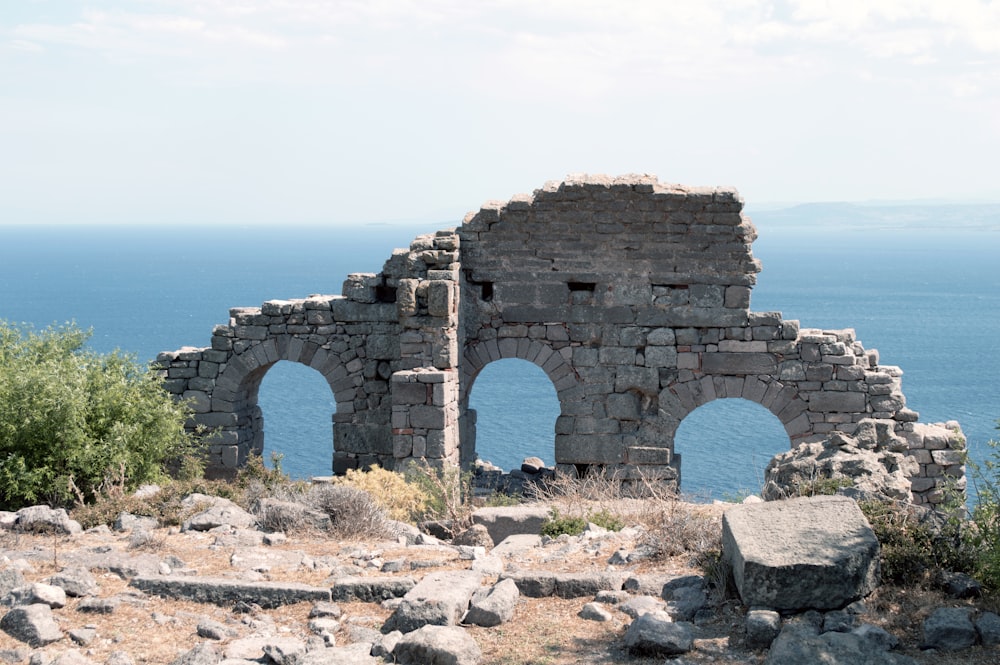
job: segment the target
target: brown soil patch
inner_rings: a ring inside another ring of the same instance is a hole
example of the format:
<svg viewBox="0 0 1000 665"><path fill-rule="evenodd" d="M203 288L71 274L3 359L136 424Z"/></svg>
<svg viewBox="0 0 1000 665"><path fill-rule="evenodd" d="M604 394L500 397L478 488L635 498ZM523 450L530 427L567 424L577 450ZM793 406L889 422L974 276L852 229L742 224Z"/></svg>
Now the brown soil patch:
<svg viewBox="0 0 1000 665"><path fill-rule="evenodd" d="M447 547L407 547L394 542L354 542L333 540L320 534L292 534L281 544L260 547L260 552L288 555L289 562L304 554L303 563L287 566L276 564L256 571L233 568L233 554L246 555L248 547L230 534L181 533L173 528L157 530L136 548L137 539L121 533L86 533L76 538L0 533L1 566L23 568L27 582L44 581L83 552L110 557L116 555L152 555L163 561L172 555L199 575L306 583L322 587L333 586L333 570L359 570L366 575L380 575L379 562L403 559L407 563L399 574L419 578L431 570L467 568L472 564ZM73 644L69 636L43 650L51 656L75 648L97 663L102 663L115 651L126 651L136 663L168 663L204 639L197 635L197 623L207 618L226 625L238 638L264 632L304 640L317 639L308 629L310 602L269 610L239 610L148 596L128 587L128 581L110 572L94 572L100 584L99 597L121 600L113 614L93 614L77 611L80 600L70 598L66 607L53 612L64 632L89 626L96 631L96 639L84 646ZM622 638L630 619L620 611L606 624L584 620L577 615L588 599L521 598L513 622L494 628L467 627L483 651L485 665L597 664L613 662L662 665L663 659L629 658L622 648ZM936 592L882 587L866 601L869 609L863 620L886 628L904 640L906 653L923 665L994 664L1000 662L1000 650L976 648L953 654L931 654L919 651L921 622L933 608L965 602L946 599ZM609 557L617 550L635 547L635 538L612 535L591 540L564 537L506 562L509 569L563 572L607 571ZM744 610L736 599L717 604L713 620L699 622L695 651L683 657L686 663L713 663L727 665L760 665L766 654L745 649L742 628ZM344 613L335 638L338 645L348 644L361 628L378 630L392 612L381 604L340 603ZM620 568L631 573L682 575L697 573L698 555L687 552ZM25 645L0 632L0 650L25 650ZM722 508L696 506L695 511L708 512L714 521ZM671 524L683 524L683 518L674 514ZM223 639L223 648L237 637Z"/></svg>

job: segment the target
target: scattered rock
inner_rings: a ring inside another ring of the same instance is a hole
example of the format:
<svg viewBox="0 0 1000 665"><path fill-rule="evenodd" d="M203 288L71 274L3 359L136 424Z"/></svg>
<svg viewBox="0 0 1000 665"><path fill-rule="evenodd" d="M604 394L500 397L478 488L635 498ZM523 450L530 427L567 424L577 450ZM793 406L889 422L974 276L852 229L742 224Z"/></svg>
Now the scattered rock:
<svg viewBox="0 0 1000 665"><path fill-rule="evenodd" d="M875 649L885 651L889 651L898 648L900 644L899 638L885 630L879 627L869 624L862 624L850 632L872 643Z"/></svg>
<svg viewBox="0 0 1000 665"><path fill-rule="evenodd" d="M54 618L50 606L43 604L32 604L13 608L0 619L0 629L16 639L37 648L62 639L63 635Z"/></svg>
<svg viewBox="0 0 1000 665"><path fill-rule="evenodd" d="M84 627L71 629L67 633L71 640L78 645L86 647L91 644L97 635L97 631L93 628Z"/></svg>
<svg viewBox="0 0 1000 665"><path fill-rule="evenodd" d="M977 631L970 617L971 611L967 608L938 608L923 623L923 648L950 651L963 649L975 645L977 638Z"/></svg>
<svg viewBox="0 0 1000 665"><path fill-rule="evenodd" d="M157 520L153 517L141 516L136 515L123 511L117 517L113 527L115 531L123 532L126 531L151 531L156 529L159 525Z"/></svg>
<svg viewBox="0 0 1000 665"><path fill-rule="evenodd" d="M309 618L326 618L339 619L343 613L340 606L333 602L322 601L314 604L309 613Z"/></svg>
<svg viewBox="0 0 1000 665"><path fill-rule="evenodd" d="M482 658L481 650L474 640L462 628L455 626L446 626L426 625L418 629L404 635L397 643L392 653L398 663L402 665L478 665Z"/></svg>
<svg viewBox="0 0 1000 665"><path fill-rule="evenodd" d="M765 471L765 481L762 494L766 500L776 500L800 495L818 479L843 480L868 498L909 502L911 498L910 478L919 472L919 464L916 459L907 455L908 443L896 435L894 421L867 419L860 421L852 437L840 432L833 432L823 441L798 445L793 449L772 459Z"/></svg>
<svg viewBox="0 0 1000 665"><path fill-rule="evenodd" d="M488 550L494 548L494 542L485 526L481 524L473 524L470 528L460 533L453 539L452 544L458 546L482 547Z"/></svg>
<svg viewBox="0 0 1000 665"><path fill-rule="evenodd" d="M752 649L759 649L768 648L779 634L781 629L781 618L779 613L771 610L753 609L747 613L745 622L746 638L747 646Z"/></svg>
<svg viewBox="0 0 1000 665"><path fill-rule="evenodd" d="M90 571L82 567L69 567L52 576L48 580L49 584L62 588L67 596L74 597L81 597L95 594L99 589L98 583Z"/></svg>
<svg viewBox="0 0 1000 665"><path fill-rule="evenodd" d="M264 645L263 650L268 659L276 665L299 665L306 652L306 647L305 643L297 639L291 638L275 638Z"/></svg>
<svg viewBox="0 0 1000 665"><path fill-rule="evenodd" d="M589 602L584 605L578 615L581 619L603 622L611 621L613 617L612 613L601 603L597 602Z"/></svg>
<svg viewBox="0 0 1000 665"><path fill-rule="evenodd" d="M882 649L880 645L853 633L830 632L821 635L817 633L814 626L807 622L793 622L785 625L778 636L774 641L764 662L765 665L814 665L819 662L828 665L916 665L916 661L904 655L890 653Z"/></svg>
<svg viewBox="0 0 1000 665"><path fill-rule="evenodd" d="M679 655L691 651L693 647L693 636L690 624L684 623L674 623L665 612L650 612L642 615L630 624L624 636L624 643L630 654L637 656L649 656L658 657Z"/></svg>
<svg viewBox="0 0 1000 665"><path fill-rule="evenodd" d="M66 593L62 588L53 585L41 583L35 583L26 588L25 601L23 604L32 604L39 603L47 605L53 609L58 609L66 606Z"/></svg>
<svg viewBox="0 0 1000 665"><path fill-rule="evenodd" d="M985 647L991 647L1000 645L1000 616L992 612L984 612L976 619L975 626L980 639L980 643Z"/></svg>
<svg viewBox="0 0 1000 665"><path fill-rule="evenodd" d="M530 474L540 474L546 467L544 461L537 457L532 456L524 459L521 464L520 469L523 473Z"/></svg>
<svg viewBox="0 0 1000 665"><path fill-rule="evenodd" d="M196 629L196 634L200 637L220 641L230 637L235 637L238 633L234 630L229 628L220 622L206 618L198 622Z"/></svg>
<svg viewBox="0 0 1000 665"><path fill-rule="evenodd" d="M618 605L617 609L634 619L651 612L663 612L666 608L665 604L661 599L656 597L643 595L644 596L634 596L622 602Z"/></svg>
<svg viewBox="0 0 1000 665"><path fill-rule="evenodd" d="M856 616L844 610L834 610L824 614L822 632L850 632L854 629L857 622Z"/></svg>
<svg viewBox="0 0 1000 665"><path fill-rule="evenodd" d="M7 568L0 571L0 599L3 599L4 604L12 604L13 599L8 600L8 596L16 589L27 585L21 572L13 568Z"/></svg>
<svg viewBox="0 0 1000 665"><path fill-rule="evenodd" d="M371 655L373 645L369 643L358 643L339 647L327 648L315 651L309 651L303 656L298 665L382 665L384 661Z"/></svg>
<svg viewBox="0 0 1000 665"><path fill-rule="evenodd" d="M79 523L69 518L67 513L63 508L53 509L47 506L38 505L23 508L17 511L17 519L14 526L15 531L35 533L50 533L68 535L74 535L82 533L83 529Z"/></svg>
<svg viewBox="0 0 1000 665"><path fill-rule="evenodd" d="M379 657L391 662L393 652L400 639L403 637L403 633L399 631L391 631L381 637L378 641L374 643L370 652L372 656Z"/></svg>
<svg viewBox="0 0 1000 665"><path fill-rule="evenodd" d="M983 587L981 583L965 573L957 572L945 572L940 575L938 581L944 591L954 598L960 599L977 598L983 596Z"/></svg>
<svg viewBox="0 0 1000 665"><path fill-rule="evenodd" d="M99 614L111 614L115 612L120 602L118 598L103 598L85 597L76 605L76 610L80 612Z"/></svg>
<svg viewBox="0 0 1000 665"><path fill-rule="evenodd" d="M228 499L195 493L185 497L182 501L182 509L199 511L183 522L181 527L182 531L207 531L222 526L226 526L241 529L248 529L256 525L256 518Z"/></svg>
<svg viewBox="0 0 1000 665"><path fill-rule="evenodd" d="M471 602L471 606L465 617L463 622L486 627L496 626L511 620L520 595L517 586L513 580L507 579L499 582L489 589L481 589L474 594Z"/></svg>
<svg viewBox="0 0 1000 665"><path fill-rule="evenodd" d="M201 643L189 650L173 661L170 665L215 665L221 661L221 655L218 648L212 643Z"/></svg>
<svg viewBox="0 0 1000 665"><path fill-rule="evenodd" d="M56 656L48 665L96 665L93 661L77 650L72 649L63 652Z"/></svg>
<svg viewBox="0 0 1000 665"><path fill-rule="evenodd" d="M405 634L427 625L446 626L455 625L465 614L473 595L479 588L482 577L478 572L461 570L429 573L420 582L404 595L402 602L386 622L383 632L399 630Z"/></svg>

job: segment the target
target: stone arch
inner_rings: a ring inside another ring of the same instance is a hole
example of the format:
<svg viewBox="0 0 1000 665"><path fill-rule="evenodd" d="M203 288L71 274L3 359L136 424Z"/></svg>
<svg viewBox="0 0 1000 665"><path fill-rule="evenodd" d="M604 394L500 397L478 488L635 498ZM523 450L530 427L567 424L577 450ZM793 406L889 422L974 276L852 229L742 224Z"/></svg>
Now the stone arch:
<svg viewBox="0 0 1000 665"><path fill-rule="evenodd" d="M464 468L468 468L476 456L476 414L469 406L469 399L474 383L483 369L492 362L507 359L520 359L531 363L543 371L555 389L561 413L565 411L569 402L580 401L579 377L571 365L561 353L542 341L522 337L493 339L468 343L464 350L461 367L459 403L460 407L459 427L461 434L460 456ZM556 464L561 462L556 451ZM557 421L554 431L559 431Z"/></svg>
<svg viewBox="0 0 1000 665"><path fill-rule="evenodd" d="M537 340L505 338L500 340L489 340L471 343L466 346L461 369L461 400L466 403L476 378L485 366L497 360L508 359L519 359L527 361L539 367L551 381L562 404L564 399L570 399L570 390L578 385L580 379L572 366L559 351Z"/></svg>
<svg viewBox="0 0 1000 665"><path fill-rule="evenodd" d="M629 478L677 481L680 463L672 458L673 436L681 420L699 405L720 397L739 397L762 405L781 421L793 444L840 432L852 434L863 419L887 421L920 463L918 501L935 503L936 488L946 482L937 440L925 437L902 393L900 368L880 363L878 352L863 347L852 329L828 330L805 328L775 312L753 312L750 295L762 266L751 251L757 232L736 189L688 187L659 181L654 175L600 176L580 175L504 201L492 201L466 216L460 226L416 237L407 250L394 251L379 273L349 274L340 295L314 295L304 299L267 301L259 308L232 308L228 325L215 326L209 348L185 347L157 358L169 392L196 405L190 427L210 429L209 471L231 473L256 446L256 387L269 366L281 359L301 362L320 371L331 385L337 406L334 471L377 464L391 467L422 459L442 468L468 462L474 447L467 397L481 369L494 359L517 358L539 365L555 386L560 406L555 435L556 466L570 474L599 468Z"/></svg>
<svg viewBox="0 0 1000 665"><path fill-rule="evenodd" d="M295 362L317 370L323 377L334 395L335 413L353 412L353 390L344 390L350 385L360 385L361 376L352 376L336 354L329 354L322 348L303 343L297 338L280 339L272 338L248 345L241 353L231 353L216 381L212 402L213 413L233 415L230 440L234 445L237 458L225 466L241 466L251 454L262 454L264 447L264 416L258 405L258 392L262 381L267 372L280 361ZM336 427L334 426L334 450L336 453Z"/></svg>
<svg viewBox="0 0 1000 665"><path fill-rule="evenodd" d="M784 382L771 376L708 375L669 385L668 390L675 399L667 399L661 407L672 424L671 438L682 420L697 408L717 399L740 398L758 404L766 409L782 423L788 436L792 447L800 440L812 435L812 428L802 430L800 417L808 410L808 403L800 396L797 386L792 382Z"/></svg>
<svg viewBox="0 0 1000 665"><path fill-rule="evenodd" d="M731 497L743 492L759 494L767 465L772 458L794 446L784 425L771 410L744 397L717 397L698 406L680 422L673 439L674 458L683 460L678 465L683 470L678 489L685 494L697 497L701 500Z"/></svg>

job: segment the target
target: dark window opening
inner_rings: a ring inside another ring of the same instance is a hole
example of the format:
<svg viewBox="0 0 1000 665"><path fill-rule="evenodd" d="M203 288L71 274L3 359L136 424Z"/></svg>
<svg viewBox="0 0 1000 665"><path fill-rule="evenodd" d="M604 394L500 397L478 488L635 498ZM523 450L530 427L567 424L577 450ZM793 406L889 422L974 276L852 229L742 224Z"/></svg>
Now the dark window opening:
<svg viewBox="0 0 1000 665"><path fill-rule="evenodd" d="M576 291L585 291L594 292L596 288L596 283L586 282L568 282L567 285L571 292Z"/></svg>
<svg viewBox="0 0 1000 665"><path fill-rule="evenodd" d="M395 303L397 300L397 288L383 284L375 287L375 297L377 302L382 303Z"/></svg>
<svg viewBox="0 0 1000 665"><path fill-rule="evenodd" d="M493 299L494 291L493 282L483 282L480 284L481 288L481 299L484 301L490 301Z"/></svg>

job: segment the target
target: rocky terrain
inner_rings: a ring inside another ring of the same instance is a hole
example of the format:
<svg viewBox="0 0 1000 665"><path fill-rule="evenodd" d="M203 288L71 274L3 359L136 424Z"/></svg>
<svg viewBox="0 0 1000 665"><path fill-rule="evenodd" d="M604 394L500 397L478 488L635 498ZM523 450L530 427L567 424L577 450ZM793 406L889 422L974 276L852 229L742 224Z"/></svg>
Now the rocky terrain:
<svg viewBox="0 0 1000 665"><path fill-rule="evenodd" d="M474 528L449 542L400 524L395 538L374 542L333 541L321 531L267 532L258 529L256 517L223 500L197 495L189 500L191 515L181 527L162 528L149 519L123 514L113 529L102 527L84 531L63 513L38 506L2 515L0 596L7 607L0 622L0 661L12 663L108 663L316 664L321 663L491 663L508 665L538 663L732 663L994 663L1000 661L1000 619L978 603L927 591L878 588L865 599L829 611L784 612L744 607L717 565L704 574L693 554L653 552L640 526L611 532L591 524L582 535L548 538L537 535L549 508L541 505L480 509ZM678 505L696 520L718 530L723 506Z"/></svg>

